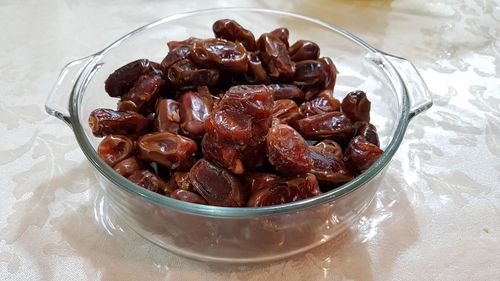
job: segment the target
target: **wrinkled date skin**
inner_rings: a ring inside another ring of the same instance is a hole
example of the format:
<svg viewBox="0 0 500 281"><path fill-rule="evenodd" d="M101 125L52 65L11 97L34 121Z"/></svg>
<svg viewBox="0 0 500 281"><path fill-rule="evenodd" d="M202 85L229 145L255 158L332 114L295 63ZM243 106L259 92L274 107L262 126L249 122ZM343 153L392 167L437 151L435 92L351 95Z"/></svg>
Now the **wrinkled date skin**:
<svg viewBox="0 0 500 281"><path fill-rule="evenodd" d="M243 176L245 186L249 190L251 194L255 193L260 190L267 187L271 186L275 183L283 179L281 177L275 174L265 173L248 173Z"/></svg>
<svg viewBox="0 0 500 281"><path fill-rule="evenodd" d="M370 122L370 115L371 103L368 99L365 92L359 90L348 93L342 101L341 107L343 112L347 115L349 119L353 122L361 121Z"/></svg>
<svg viewBox="0 0 500 281"><path fill-rule="evenodd" d="M309 140L320 140L328 138L341 143L346 143L353 137L354 133L353 125L347 116L340 112L328 112L330 113L319 114L301 119L295 122L294 127L303 137Z"/></svg>
<svg viewBox="0 0 500 281"><path fill-rule="evenodd" d="M313 98L324 89L333 91L336 80L337 70L330 58L322 58L317 60L306 60L298 62L297 61L295 74L293 78L293 84L294 84L302 88L306 93L305 99L309 100Z"/></svg>
<svg viewBox="0 0 500 281"><path fill-rule="evenodd" d="M207 203L205 199L199 195L193 192L181 189L178 189L170 193L170 197L178 200L196 204L201 204L206 205Z"/></svg>
<svg viewBox="0 0 500 281"><path fill-rule="evenodd" d="M112 97L119 97L125 94L129 91L140 76L147 74L152 74L161 75L161 66L158 64L150 61L146 59L140 59L129 63L121 67L116 70L109 76L105 82L105 91Z"/></svg>
<svg viewBox="0 0 500 281"><path fill-rule="evenodd" d="M182 172L176 171L170 178L168 183L171 189L172 188L174 189L172 190L180 189L193 192L194 190L190 179L189 172Z"/></svg>
<svg viewBox="0 0 500 281"><path fill-rule="evenodd" d="M257 49L254 34L240 25L240 24L233 20L229 19L222 19L218 20L213 24L212 29L216 37L219 38L234 42L240 42L244 46L247 51L254 51Z"/></svg>
<svg viewBox="0 0 500 281"><path fill-rule="evenodd" d="M160 132L169 132L175 134L179 134L180 122L180 116L179 109L180 105L177 101L170 99L159 99L156 104L155 109L154 130Z"/></svg>
<svg viewBox="0 0 500 281"><path fill-rule="evenodd" d="M144 75L139 78L131 89L125 94L122 97L118 107L120 111L130 110L139 112L143 112L148 105L151 101L155 101L159 94L165 82L162 76L158 75ZM122 108L122 104L126 104L126 108Z"/></svg>
<svg viewBox="0 0 500 281"><path fill-rule="evenodd" d="M167 183L163 181L160 177L151 172L147 170L141 170L135 171L128 177L129 180L142 187L153 192L169 195L168 191L168 187Z"/></svg>
<svg viewBox="0 0 500 281"><path fill-rule="evenodd" d="M189 56L197 65L208 68L217 67L223 70L234 72L246 72L248 68L248 63L247 52L241 43L236 43L222 39L215 38L213 39L207 39L198 41L194 43Z"/></svg>
<svg viewBox="0 0 500 281"><path fill-rule="evenodd" d="M367 141L377 146L378 147L380 147L380 144L376 127L368 122L362 122L356 122L354 126L355 126L356 130L356 136L361 136L365 137Z"/></svg>
<svg viewBox="0 0 500 281"><path fill-rule="evenodd" d="M329 112L340 111L341 106L339 100L333 97L333 93L329 90L325 90L319 94L317 98L313 99L314 100L307 101L300 105L299 112L302 118L325 113Z"/></svg>
<svg viewBox="0 0 500 281"><path fill-rule="evenodd" d="M213 86L217 84L219 77L219 70L212 68L205 69L197 67L190 59L183 59L173 64L167 71L167 79L171 85L175 88L194 88L200 86Z"/></svg>
<svg viewBox="0 0 500 281"><path fill-rule="evenodd" d="M139 139L138 143L139 157L144 160L149 161L153 161L171 170L189 170L193 162L193 157L197 149L196 143L191 139L178 135L167 132L158 132L145 135Z"/></svg>
<svg viewBox="0 0 500 281"><path fill-rule="evenodd" d="M122 111L115 111L111 109L99 108L91 112L88 122L94 136L100 137L111 134L124 135L131 135L144 133L148 130L149 122L143 115L132 111L120 112Z"/></svg>
<svg viewBox="0 0 500 281"><path fill-rule="evenodd" d="M293 44L289 49L289 53L291 60L297 62L307 60L314 60L318 59L320 54L320 50L319 46L315 43L311 41L305 40L299 40Z"/></svg>
<svg viewBox="0 0 500 281"><path fill-rule="evenodd" d="M273 118L277 118L281 124L289 124L300 118L299 109L297 105L293 100L286 99L282 99L274 102L273 112L272 114Z"/></svg>
<svg viewBox="0 0 500 281"><path fill-rule="evenodd" d="M316 144L315 146L320 153L329 154L333 154L333 156L339 159L343 159L343 153L341 145L336 142L332 140L326 139Z"/></svg>
<svg viewBox="0 0 500 281"><path fill-rule="evenodd" d="M134 142L129 138L125 136L121 135L108 135L103 139L99 145L97 150L98 154L106 163L112 167L117 163L123 160L129 156L133 153L135 149Z"/></svg>
<svg viewBox="0 0 500 281"><path fill-rule="evenodd" d="M245 74L245 79L250 83L255 84L259 83L268 84L270 83L270 79L258 55L252 52L248 52L248 70Z"/></svg>
<svg viewBox="0 0 500 281"><path fill-rule="evenodd" d="M247 192L244 186L230 172L211 163L204 159L201 159L194 164L190 171L190 178L195 190L211 205L229 207L240 207L245 205Z"/></svg>
<svg viewBox="0 0 500 281"><path fill-rule="evenodd" d="M286 47L288 50L289 46L289 31L287 28L281 27L270 32L270 34L274 36L280 40Z"/></svg>
<svg viewBox="0 0 500 281"><path fill-rule="evenodd" d="M310 146L311 153L310 156L313 162L313 165L310 173L314 174L320 183L321 187L330 189L341 185L353 179L353 176L348 169L341 158L337 157L336 152L336 148L332 147L328 147L328 144L323 143L321 146Z"/></svg>
<svg viewBox="0 0 500 281"><path fill-rule="evenodd" d="M267 87L272 90L274 100L287 99L292 99L297 101L301 101L304 100L305 96L304 92L301 89L294 85L290 84L271 84Z"/></svg>
<svg viewBox="0 0 500 281"><path fill-rule="evenodd" d="M290 176L306 173L312 168L312 161L310 158L310 151L307 144L300 134L291 127L283 124L273 125L269 131L266 138L267 153L270 163L274 165L276 169L285 175Z"/></svg>
<svg viewBox="0 0 500 281"><path fill-rule="evenodd" d="M321 194L316 177L311 174L307 174L300 177L282 180L258 191L252 194L248 201L247 206L250 207L256 207L277 205L289 203L308 198Z"/></svg>
<svg viewBox="0 0 500 281"><path fill-rule="evenodd" d="M193 139L197 139L202 137L204 135L205 131L204 121L208 118L211 112L211 104L202 98L198 93L194 92L187 92L180 98L180 113L181 127L183 134Z"/></svg>
<svg viewBox="0 0 500 281"><path fill-rule="evenodd" d="M260 53L260 55L266 67L269 76L277 78L280 80L287 80L291 79L294 75L295 71L295 67L294 62L290 59L286 45L277 37L268 33L266 33L261 35L257 43Z"/></svg>
<svg viewBox="0 0 500 281"><path fill-rule="evenodd" d="M263 142L272 121L272 113L273 101L272 96L268 88L262 85L248 85L244 86L236 86L229 89L219 103L217 109L210 114L210 118L205 123L206 133L203 139L202 144L203 152L207 158L213 161L237 174L242 174L244 170L242 159L247 149L252 150L258 149L259 144Z"/></svg>
<svg viewBox="0 0 500 281"><path fill-rule="evenodd" d="M127 178L134 172L136 171L145 170L146 168L146 163L135 156L133 156L119 162L113 166L114 170L116 171L123 176Z"/></svg>
<svg viewBox="0 0 500 281"><path fill-rule="evenodd" d="M167 69L174 64L184 59L188 58L189 55L192 49L192 45L182 45L170 50L164 59L162 60L161 65L163 69Z"/></svg>
<svg viewBox="0 0 500 281"><path fill-rule="evenodd" d="M381 155L383 151L375 145L367 141L365 137L361 136L355 136L350 142L344 154L344 162L348 165L356 169L361 172L369 168Z"/></svg>

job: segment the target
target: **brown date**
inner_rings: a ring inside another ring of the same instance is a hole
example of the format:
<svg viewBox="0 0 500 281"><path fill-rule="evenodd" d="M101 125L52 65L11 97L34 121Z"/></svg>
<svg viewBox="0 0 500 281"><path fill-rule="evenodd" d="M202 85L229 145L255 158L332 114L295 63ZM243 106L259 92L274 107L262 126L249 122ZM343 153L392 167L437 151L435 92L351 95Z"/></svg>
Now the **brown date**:
<svg viewBox="0 0 500 281"><path fill-rule="evenodd" d="M248 68L248 60L246 50L241 43L236 43L222 39L215 38L213 39L206 39L195 42L189 55L189 56L197 65L208 68L217 67L223 70L233 72L246 72Z"/></svg>
<svg viewBox="0 0 500 281"><path fill-rule="evenodd" d="M250 192L252 194L264 188L271 186L275 183L283 179L277 175L268 173L261 173L255 172L257 173L250 173L246 174L243 176L244 182L245 185Z"/></svg>
<svg viewBox="0 0 500 281"><path fill-rule="evenodd" d="M333 97L332 91L328 90L324 90L314 99L307 101L300 105L299 110L300 115L304 118L304 117L336 111L340 111L340 101Z"/></svg>
<svg viewBox="0 0 500 281"><path fill-rule="evenodd" d="M257 47L256 46L255 38L252 32L242 27L240 24L233 20L229 19L222 19L215 22L212 27L215 37L219 38L234 42L240 42L244 46L247 51L255 51Z"/></svg>
<svg viewBox="0 0 500 281"><path fill-rule="evenodd" d="M230 207L240 207L245 205L247 192L244 186L230 172L211 163L204 159L201 159L192 166L190 173L190 178L195 190L211 205Z"/></svg>
<svg viewBox="0 0 500 281"><path fill-rule="evenodd" d="M330 90L333 92L336 81L336 76L337 78L338 71L335 65L332 60L328 57L324 57L319 59L319 62L323 65L326 72L325 89Z"/></svg>
<svg viewBox="0 0 500 281"><path fill-rule="evenodd" d="M378 147L380 147L380 144L378 135L376 127L370 123L362 121L361 122L357 122L353 125L356 129L356 136L360 135L361 136L365 137L367 141L377 146Z"/></svg>
<svg viewBox="0 0 500 281"><path fill-rule="evenodd" d="M167 183L163 181L160 177L153 173L147 170L139 170L133 172L128 178L129 180L142 187L153 192L169 195Z"/></svg>
<svg viewBox="0 0 500 281"><path fill-rule="evenodd" d="M198 93L189 91L183 94L180 100L180 118L181 122L180 127L184 135L185 135L193 139L201 138L204 135L205 131L204 121L209 117L211 110L211 105L202 98Z"/></svg>
<svg viewBox="0 0 500 281"><path fill-rule="evenodd" d="M296 103L292 100L288 99L282 99L274 102L273 110L272 114L273 118L277 118L282 124L289 124L300 118L299 109L299 108Z"/></svg>
<svg viewBox="0 0 500 281"><path fill-rule="evenodd" d="M114 170L116 171L123 176L127 178L134 172L137 171L146 169L146 165L144 161L141 160L135 156L133 156L119 162L113 166Z"/></svg>
<svg viewBox="0 0 500 281"><path fill-rule="evenodd" d="M122 95L121 100L119 106L119 111L124 111L121 105L124 102L128 103L125 109L140 112L147 112L146 108L149 104L154 103L158 96L165 82L162 76L158 75L143 75L136 81L134 85L126 94Z"/></svg>
<svg viewBox="0 0 500 281"><path fill-rule="evenodd" d="M291 60L297 62L307 60L314 60L318 59L320 54L320 50L319 46L315 43L311 41L305 40L297 40L289 49L289 53Z"/></svg>
<svg viewBox="0 0 500 281"><path fill-rule="evenodd" d="M335 147L330 147L330 145L324 143L319 146L310 146L311 153L310 156L313 162L313 164L310 173L314 174L319 182L321 187L328 189L339 186L353 179L353 176L348 169L341 158L337 157L337 151Z"/></svg>
<svg viewBox="0 0 500 281"><path fill-rule="evenodd" d="M183 59L173 64L167 71L167 79L172 86L176 88L194 88L200 86L212 86L216 84L219 78L219 70L211 68L206 69L197 67L190 59Z"/></svg>
<svg viewBox="0 0 500 281"><path fill-rule="evenodd" d="M180 41L171 41L167 42L167 45L170 51L171 50L181 47L186 46L191 46L196 42L197 42L203 39L201 39L194 37L189 37L188 39Z"/></svg>
<svg viewBox="0 0 500 281"><path fill-rule="evenodd" d="M324 64L317 60L306 60L296 63L296 69L295 74L293 77L293 83L300 87L324 89L327 76Z"/></svg>
<svg viewBox="0 0 500 281"><path fill-rule="evenodd" d="M178 189L170 193L170 197L178 200L196 204L201 204L206 205L207 203L205 199L199 195L193 192L181 189Z"/></svg>
<svg viewBox="0 0 500 281"><path fill-rule="evenodd" d="M359 90L348 93L342 101L341 107L343 112L346 114L349 119L353 122L361 121L370 122L370 115L371 103L368 99L365 92Z"/></svg>
<svg viewBox="0 0 500 281"><path fill-rule="evenodd" d="M156 133L147 134L141 137L137 143L139 151L139 157L144 160L149 161L153 161L171 170L187 170L192 166L194 155L197 149L196 143L191 139L178 135L167 132L158 132Z"/></svg>
<svg viewBox="0 0 500 281"><path fill-rule="evenodd" d="M253 84L260 83L268 84L270 81L270 79L259 57L259 56L252 52L248 52L248 71L244 74L245 78L248 82Z"/></svg>
<svg viewBox="0 0 500 281"><path fill-rule="evenodd" d="M287 28L281 27L270 32L270 34L276 37L285 45L288 50L289 47L289 40L288 42L289 36L289 31Z"/></svg>
<svg viewBox="0 0 500 281"><path fill-rule="evenodd" d="M257 42L261 57L267 70L269 76L277 78L281 80L287 80L291 79L294 75L295 71L295 67L294 62L290 59L286 45L277 37L268 33L266 33L261 35Z"/></svg>
<svg viewBox="0 0 500 281"><path fill-rule="evenodd" d="M278 124L272 126L267 135L266 139L267 153L270 163L274 165L278 171L288 176L294 176L298 174L302 174L308 172L312 166L312 161L309 156L310 152L309 148L307 144L300 134L291 127L283 124Z"/></svg>
<svg viewBox="0 0 500 281"><path fill-rule="evenodd" d="M176 171L170 178L168 182L169 186L175 190L180 189L193 192L194 190L190 179L189 172L182 172Z"/></svg>
<svg viewBox="0 0 500 281"><path fill-rule="evenodd" d="M256 207L278 205L305 199L321 194L316 177L311 174L307 174L300 177L281 180L252 194L247 203L247 207Z"/></svg>
<svg viewBox="0 0 500 281"><path fill-rule="evenodd" d="M343 153L341 145L336 142L332 140L327 139L320 142L315 145L319 150L320 153L329 154L333 154L336 158L341 159L343 159Z"/></svg>
<svg viewBox="0 0 500 281"><path fill-rule="evenodd" d="M106 79L105 84L105 91L112 97L118 97L123 95L127 93L132 87L136 81L141 76L145 74L153 74L160 75L162 74L160 65L156 63L150 61L146 59L140 59L129 63L121 67L116 70Z"/></svg>
<svg viewBox="0 0 500 281"><path fill-rule="evenodd" d="M353 138L350 142L344 154L344 162L351 167L356 169L361 172L367 169L382 155L383 151L374 144L367 141L365 137L359 135Z"/></svg>
<svg viewBox="0 0 500 281"><path fill-rule="evenodd" d="M292 99L297 101L301 101L305 98L305 94L304 93L301 89L296 86L292 84L271 84L267 86L272 92L274 100L287 99Z"/></svg>
<svg viewBox="0 0 500 281"><path fill-rule="evenodd" d="M305 138L311 140L319 140L327 138L334 140L341 143L346 143L354 136L354 129L352 124L348 117L340 112L328 112L330 113L318 114L298 120L294 123L294 128Z"/></svg>
<svg viewBox="0 0 500 281"><path fill-rule="evenodd" d="M156 104L155 109L154 130L160 132L169 132L174 134L178 134L179 130L180 118L179 108L180 104L176 101L171 99L159 99Z"/></svg>
<svg viewBox="0 0 500 281"><path fill-rule="evenodd" d="M177 62L184 59L188 58L192 48L192 45L182 45L170 50L162 61L161 66L166 70L171 66Z"/></svg>
<svg viewBox="0 0 500 281"><path fill-rule="evenodd" d="M120 112L122 111L115 111L111 109L100 108L92 111L89 117L88 122L94 136L99 137L111 134L128 135L140 134L146 132L149 126L149 121L142 115L136 112L130 111Z"/></svg>
<svg viewBox="0 0 500 281"><path fill-rule="evenodd" d="M112 167L117 163L123 160L129 156L133 153L135 149L134 142L129 138L125 136L119 135L108 135L99 144L97 152L101 159L103 159L106 163Z"/></svg>

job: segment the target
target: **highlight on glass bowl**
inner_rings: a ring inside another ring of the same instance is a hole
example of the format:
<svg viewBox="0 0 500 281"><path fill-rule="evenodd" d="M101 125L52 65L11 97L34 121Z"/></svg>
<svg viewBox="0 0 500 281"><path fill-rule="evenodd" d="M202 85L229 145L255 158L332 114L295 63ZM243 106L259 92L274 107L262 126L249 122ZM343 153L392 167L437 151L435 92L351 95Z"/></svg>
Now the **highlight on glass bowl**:
<svg viewBox="0 0 500 281"><path fill-rule="evenodd" d="M381 52L355 36L331 24L292 13L264 9L230 8L198 11L166 17L131 32L96 54L70 63L64 68L46 104L47 111L70 125L82 150L94 167L110 205L135 232L163 248L185 256L202 260L226 262L259 262L283 258L305 251L328 241L350 226L371 202L389 163L397 149L412 118L432 105L432 99L416 68L408 60Z"/></svg>

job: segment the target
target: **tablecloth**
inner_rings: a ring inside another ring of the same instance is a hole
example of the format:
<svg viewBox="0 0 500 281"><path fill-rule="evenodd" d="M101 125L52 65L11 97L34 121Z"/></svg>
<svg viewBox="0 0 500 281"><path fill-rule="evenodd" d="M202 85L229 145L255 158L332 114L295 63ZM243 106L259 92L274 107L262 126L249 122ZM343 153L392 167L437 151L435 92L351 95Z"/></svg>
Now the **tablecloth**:
<svg viewBox="0 0 500 281"><path fill-rule="evenodd" d="M322 0L260 1L96 1L0 1L0 136L0 280L357 280L500 280L500 1L458 0L414 1L409 0L377 1ZM358 35L377 48L408 58L418 67L434 97L434 106L411 122L404 140L389 167L374 202L357 223L356 231L347 232L331 242L305 253L282 261L253 265L231 265L204 263L176 256L146 241L132 231L109 210L90 165L79 148L71 131L66 125L45 113L44 102L64 64L97 51L131 30L159 18L179 12L223 6L263 7L296 12L336 24Z"/></svg>

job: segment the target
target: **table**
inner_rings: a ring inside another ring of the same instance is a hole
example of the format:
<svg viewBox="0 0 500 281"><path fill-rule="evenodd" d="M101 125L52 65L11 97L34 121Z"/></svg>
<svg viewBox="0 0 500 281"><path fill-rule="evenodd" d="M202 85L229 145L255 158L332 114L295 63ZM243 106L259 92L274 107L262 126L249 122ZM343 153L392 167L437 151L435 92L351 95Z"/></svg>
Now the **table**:
<svg viewBox="0 0 500 281"><path fill-rule="evenodd" d="M129 229L107 209L90 165L79 148L70 129L44 112L44 102L63 64L98 50L132 29L169 14L203 8L227 6L226 1L39 1L1 1L0 6L0 21L2 28L0 39L0 133L2 137L0 155L0 280L356 280L499 280L500 274L500 1L447 0L425 1L398 0L390 1L304 1L234 1L229 5L273 8L297 12L334 23L351 31L381 50L406 57L418 67L434 97L434 107L412 121L404 141L392 162L374 202L358 223L356 229L323 246L287 260L259 265L214 265L186 259L169 253L147 242Z"/></svg>

